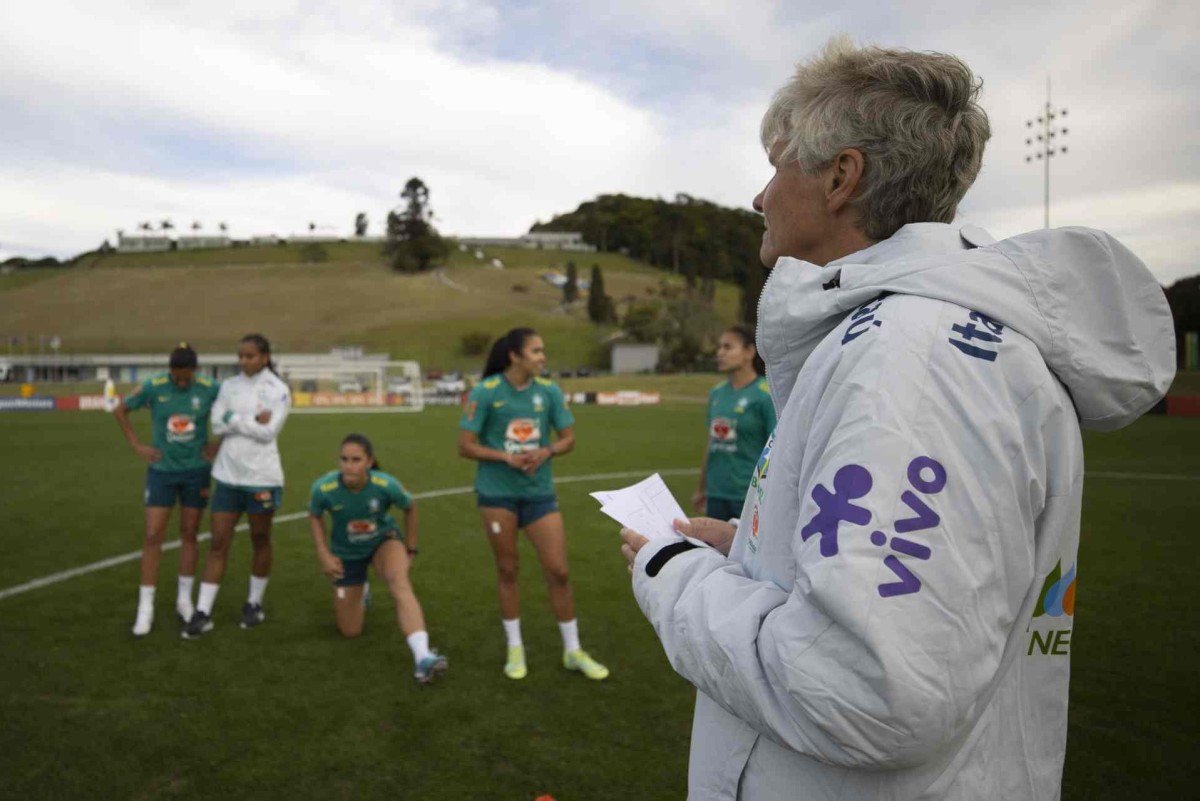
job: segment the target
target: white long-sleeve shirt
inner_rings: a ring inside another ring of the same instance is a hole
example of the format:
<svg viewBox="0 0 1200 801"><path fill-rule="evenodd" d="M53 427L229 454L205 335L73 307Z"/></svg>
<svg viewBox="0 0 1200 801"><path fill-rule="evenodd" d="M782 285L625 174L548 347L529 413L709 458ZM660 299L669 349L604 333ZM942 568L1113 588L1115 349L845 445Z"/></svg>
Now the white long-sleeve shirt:
<svg viewBox="0 0 1200 801"><path fill-rule="evenodd" d="M1083 228L1040 232L993 244L977 229L922 223L905 227L891 239L822 268L792 259L779 260L762 294L758 336L779 418L751 481L730 556L681 541L649 542L635 559L633 589L675 669L698 688L689 772L689 799L1057 799L1065 750L1075 584L1088 576L1077 564L1083 471L1081 426L1107 431L1132 422L1164 393L1175 371L1172 321L1162 290L1144 265L1112 238Z"/></svg>
<svg viewBox="0 0 1200 801"><path fill-rule="evenodd" d="M212 470L213 477L227 484L246 487L275 487L284 485L284 477L276 440L287 418L290 407L290 395L287 385L269 369L264 369L250 378L242 373L223 382L211 413L213 434L224 438ZM262 411L271 411L270 420L263 425L255 419Z"/></svg>

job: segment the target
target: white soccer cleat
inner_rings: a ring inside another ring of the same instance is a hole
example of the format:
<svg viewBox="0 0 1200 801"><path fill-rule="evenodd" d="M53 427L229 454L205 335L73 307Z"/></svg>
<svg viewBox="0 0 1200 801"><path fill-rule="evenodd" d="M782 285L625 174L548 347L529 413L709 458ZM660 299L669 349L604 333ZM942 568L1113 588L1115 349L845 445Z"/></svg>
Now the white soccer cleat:
<svg viewBox="0 0 1200 801"><path fill-rule="evenodd" d="M146 636L152 629L154 614L153 607L139 607L132 631L133 636L138 637Z"/></svg>

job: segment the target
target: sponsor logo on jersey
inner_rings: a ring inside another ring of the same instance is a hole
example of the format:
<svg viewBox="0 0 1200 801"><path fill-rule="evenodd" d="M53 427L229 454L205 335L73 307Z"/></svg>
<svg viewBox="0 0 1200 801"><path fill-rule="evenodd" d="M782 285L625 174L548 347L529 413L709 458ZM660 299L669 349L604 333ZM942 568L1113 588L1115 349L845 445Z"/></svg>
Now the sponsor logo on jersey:
<svg viewBox="0 0 1200 801"><path fill-rule="evenodd" d="M737 437L736 430L736 421L723 417L715 417L712 422L710 432L713 439L725 442L736 442Z"/></svg>
<svg viewBox="0 0 1200 801"><path fill-rule="evenodd" d="M167 436L168 442L176 442L180 443L192 441L195 437L196 429L195 421L190 415L182 414L177 414L169 417L167 424Z"/></svg>
<svg viewBox="0 0 1200 801"><path fill-rule="evenodd" d="M354 543L367 541L375 537L377 530L377 524L372 520L353 520L348 522L346 528L349 541Z"/></svg>
<svg viewBox="0 0 1200 801"><path fill-rule="evenodd" d="M505 446L506 452L517 453L535 450L540 447L541 435L539 421L532 418L516 418L508 423L505 435Z"/></svg>
<svg viewBox="0 0 1200 801"><path fill-rule="evenodd" d="M737 420L725 417L714 417L710 426L710 451L721 453L735 453L737 449Z"/></svg>

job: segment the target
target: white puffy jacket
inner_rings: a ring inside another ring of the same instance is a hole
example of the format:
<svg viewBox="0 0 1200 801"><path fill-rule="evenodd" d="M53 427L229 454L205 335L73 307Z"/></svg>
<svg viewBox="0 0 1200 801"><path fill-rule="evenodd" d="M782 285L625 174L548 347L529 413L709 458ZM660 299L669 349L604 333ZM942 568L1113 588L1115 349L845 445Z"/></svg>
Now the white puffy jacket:
<svg viewBox="0 0 1200 801"><path fill-rule="evenodd" d="M243 373L222 382L211 415L213 434L224 438L211 472L215 479L228 484L247 487L271 487L284 485L284 477L276 440L287 418L290 407L290 395L287 385L269 369L264 369L249 378ZM257 423L256 416L263 411L271 411L271 417L266 424Z"/></svg>
<svg viewBox="0 0 1200 801"><path fill-rule="evenodd" d="M1076 569L1084 466L1079 426L1111 430L1133 421L1162 397L1175 371L1171 315L1158 282L1128 250L1104 234L1081 228L1035 233L993 244L979 228L917 223L888 240L822 268L792 259L780 259L761 295L758 340L780 420L752 480L730 556L685 542L653 541L639 551L634 570L634 596L655 628L673 667L698 688L689 772L690 799L1051 799L1059 796L1066 737L1070 643L1077 576L1087 582L1087 568Z"/></svg>

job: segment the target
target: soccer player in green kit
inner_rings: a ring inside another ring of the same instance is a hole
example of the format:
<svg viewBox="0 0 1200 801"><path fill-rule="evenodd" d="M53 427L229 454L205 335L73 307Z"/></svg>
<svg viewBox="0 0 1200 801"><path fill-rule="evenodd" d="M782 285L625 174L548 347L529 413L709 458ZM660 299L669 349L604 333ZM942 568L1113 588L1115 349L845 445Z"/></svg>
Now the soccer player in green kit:
<svg viewBox="0 0 1200 801"><path fill-rule="evenodd" d="M766 380L761 378L755 366L757 353L753 337L746 328L735 326L725 331L718 341L717 368L727 374L727 380L710 390L707 415L708 442L701 470L698 489L693 496L693 506L708 517L723 520L739 518L754 467L776 423L775 410Z"/></svg>
<svg viewBox="0 0 1200 801"><path fill-rule="evenodd" d="M427 684L448 667L447 659L430 648L422 609L407 576L413 559L418 554L418 515L414 500L397 479L379 469L370 440L361 434L350 434L342 442L339 454L339 468L322 476L313 483L309 504L310 526L321 569L335 584L334 610L337 627L345 638L359 637L363 629L367 567L371 565L384 578L395 601L399 626L405 634L414 659L416 681ZM404 528L399 527L388 511L393 507L404 511ZM328 511L332 524L331 545L327 545L323 515Z"/></svg>
<svg viewBox="0 0 1200 801"><path fill-rule="evenodd" d="M523 528L537 552L563 642L563 666L596 681L606 679L610 671L581 649L572 591L569 583L564 524L556 499L549 460L570 452L574 446L574 419L558 386L540 376L545 363L544 341L530 328L516 328L493 344L480 384L471 392L459 425L458 454L479 462L475 483L477 502L497 566L499 603L508 647L504 672L510 679L522 679L528 674L519 620L518 531ZM557 441L551 441L551 428L559 433Z"/></svg>
<svg viewBox="0 0 1200 801"><path fill-rule="evenodd" d="M217 382L196 374L198 359L194 349L182 342L169 356L169 372L149 377L114 409L114 417L134 452L148 463L144 493L145 532L141 560L139 599L133 632L135 637L145 636L151 630L154 616L154 600L163 544L171 510L177 503L181 506L180 523L181 550L176 607L180 619L186 623L193 614L192 591L198 554L197 534L202 513L208 502L211 464L220 442L208 442L209 414L218 391ZM130 421L128 412L149 407L152 417L153 446L145 445L139 439Z"/></svg>

